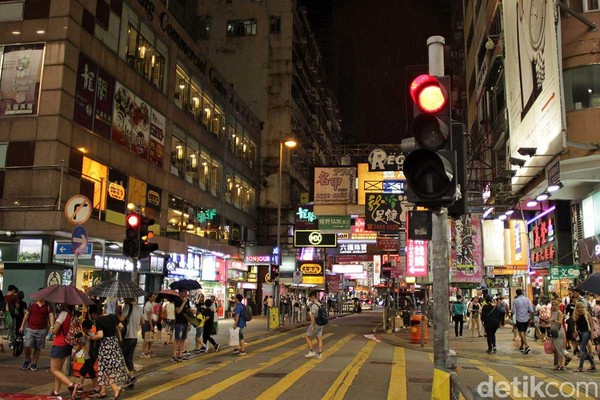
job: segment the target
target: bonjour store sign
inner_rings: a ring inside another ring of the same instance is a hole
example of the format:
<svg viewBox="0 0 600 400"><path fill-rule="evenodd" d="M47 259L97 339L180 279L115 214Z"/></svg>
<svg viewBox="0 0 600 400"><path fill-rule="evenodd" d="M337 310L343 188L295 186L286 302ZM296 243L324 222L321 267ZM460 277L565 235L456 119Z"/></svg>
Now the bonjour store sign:
<svg viewBox="0 0 600 400"><path fill-rule="evenodd" d="M190 61L203 75L207 76L207 60L199 55L188 43L174 26L170 22L170 17L168 13L164 11L159 14L159 21L161 30L166 33L169 38L187 57ZM250 112L247 108L239 103L235 98L232 92L230 94L227 88L228 84L219 78L217 71L210 67L208 70L208 77L211 83L218 92L227 99L237 112L239 112L247 121L251 121ZM153 1L149 0L138 0L138 4L145 9L147 19L153 22L156 7Z"/></svg>

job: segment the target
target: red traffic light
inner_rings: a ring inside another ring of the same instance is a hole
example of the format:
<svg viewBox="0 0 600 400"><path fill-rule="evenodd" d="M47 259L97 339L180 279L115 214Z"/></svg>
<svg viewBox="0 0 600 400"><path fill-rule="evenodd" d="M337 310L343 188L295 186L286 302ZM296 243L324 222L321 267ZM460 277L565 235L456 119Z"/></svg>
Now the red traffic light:
<svg viewBox="0 0 600 400"><path fill-rule="evenodd" d="M129 214L126 218L126 222L128 227L131 227L136 228L139 226L140 220L139 216L136 214Z"/></svg>
<svg viewBox="0 0 600 400"><path fill-rule="evenodd" d="M436 77L425 74L424 73L413 80L410 86L410 94L414 102L421 111L425 113L437 113L445 107L448 101L446 89L442 86Z"/></svg>

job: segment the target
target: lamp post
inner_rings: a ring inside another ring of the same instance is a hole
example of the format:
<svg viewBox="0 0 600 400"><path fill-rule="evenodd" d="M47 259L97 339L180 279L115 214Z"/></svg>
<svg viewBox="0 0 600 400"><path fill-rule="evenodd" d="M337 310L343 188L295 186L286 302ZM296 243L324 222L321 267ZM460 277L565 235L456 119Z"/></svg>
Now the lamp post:
<svg viewBox="0 0 600 400"><path fill-rule="evenodd" d="M281 220L282 198L282 184L283 162L283 146L290 148L296 147L297 143L296 139L290 136L279 141L279 165L278 178L277 223L276 239L277 257L277 264L279 268L281 265L282 254L281 247ZM279 290L278 279L273 281L274 288L273 293L274 306L279 307Z"/></svg>

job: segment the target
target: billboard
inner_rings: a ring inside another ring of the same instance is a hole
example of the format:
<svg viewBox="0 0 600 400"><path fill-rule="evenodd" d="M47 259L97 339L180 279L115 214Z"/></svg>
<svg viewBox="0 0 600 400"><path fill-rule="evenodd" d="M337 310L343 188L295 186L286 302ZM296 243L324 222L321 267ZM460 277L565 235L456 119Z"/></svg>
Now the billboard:
<svg viewBox="0 0 600 400"><path fill-rule="evenodd" d="M37 115L38 111L38 105L45 45L42 43L35 43L33 44L13 45L0 47L0 59L2 62L0 72L0 116L21 115Z"/></svg>
<svg viewBox="0 0 600 400"><path fill-rule="evenodd" d="M452 237L451 244L451 257L450 282L455 283L481 283L483 279L483 261L481 245L481 222L479 218L466 215L451 221L451 233Z"/></svg>
<svg viewBox="0 0 600 400"><path fill-rule="evenodd" d="M537 154L555 154L563 149L563 123L561 109L561 91L557 45L557 34L555 20L554 1L550 0L533 1L529 0L505 0L503 3L505 60L504 64L506 93L510 134L510 156L519 157L517 150L521 147L537 147ZM545 165L545 160L537 158L528 158L526 166ZM516 175L531 175L531 170L521 168ZM524 183L526 178L522 179L512 183Z"/></svg>
<svg viewBox="0 0 600 400"><path fill-rule="evenodd" d="M314 182L314 204L354 204L356 200L355 179L356 181L356 168L352 167L315 167L314 172L315 179Z"/></svg>

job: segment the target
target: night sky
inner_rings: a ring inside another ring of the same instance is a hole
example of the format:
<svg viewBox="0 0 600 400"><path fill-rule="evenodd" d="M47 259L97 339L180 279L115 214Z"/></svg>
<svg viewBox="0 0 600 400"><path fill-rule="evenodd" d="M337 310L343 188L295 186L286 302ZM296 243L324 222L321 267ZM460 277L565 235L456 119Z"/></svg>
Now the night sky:
<svg viewBox="0 0 600 400"><path fill-rule="evenodd" d="M420 68L427 70L427 37L434 35L443 35L449 43L449 30L451 18L448 4L455 1L439 0L303 0L324 59L324 63L333 83L337 85L342 124L342 128L349 143L399 143L406 133L406 102L410 72Z"/></svg>

